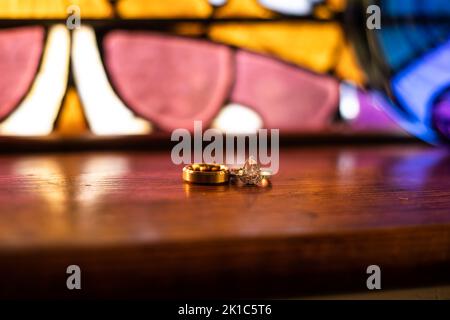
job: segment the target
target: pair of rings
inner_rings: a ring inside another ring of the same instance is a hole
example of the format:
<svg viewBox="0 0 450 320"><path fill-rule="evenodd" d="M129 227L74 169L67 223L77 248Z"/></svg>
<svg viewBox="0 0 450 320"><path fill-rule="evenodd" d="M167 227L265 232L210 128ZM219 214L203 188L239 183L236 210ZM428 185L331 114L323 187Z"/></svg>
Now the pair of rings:
<svg viewBox="0 0 450 320"><path fill-rule="evenodd" d="M188 165L183 168L183 180L187 182L199 184L223 184L231 181L233 182L238 180L247 185L266 185L272 174L267 170L262 170L256 160L250 157L242 168L229 168L225 165L201 163Z"/></svg>

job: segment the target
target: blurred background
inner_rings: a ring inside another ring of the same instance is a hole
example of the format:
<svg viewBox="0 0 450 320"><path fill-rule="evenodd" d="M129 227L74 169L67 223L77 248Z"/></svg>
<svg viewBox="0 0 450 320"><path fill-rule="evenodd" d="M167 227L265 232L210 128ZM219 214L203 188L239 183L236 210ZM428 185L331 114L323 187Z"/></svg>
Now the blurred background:
<svg viewBox="0 0 450 320"><path fill-rule="evenodd" d="M434 148L419 142L444 145L450 136L450 0L58 0L0 0L0 228L0 274L7 274L0 286L0 297L79 297L66 289L66 267L75 263L83 268L83 297L223 297L294 297L299 294L323 294L366 290L367 265L382 265L383 289L448 284L450 260L450 159L447 148ZM260 128L279 129L281 144L287 140L296 147L280 148L280 171L266 188L228 184L215 187L182 183L180 166L174 165L167 148L173 129L192 129L194 121L203 121L203 129L216 128L225 133L248 134ZM64 152L72 148L84 152Z"/></svg>
<svg viewBox="0 0 450 320"><path fill-rule="evenodd" d="M450 112L449 106L450 68L450 4L445 0L366 1L334 0L114 0L3 0L0 5L0 136L51 137L56 139L90 137L94 136L167 135L176 128L192 129L194 120L203 120L203 127L215 127L225 132L248 133L261 128L278 128L282 135L305 137L313 135L362 137L417 137L431 143L442 143L449 136ZM368 17L380 22L381 29L369 29L367 23ZM373 5L377 6L374 11L367 11Z"/></svg>

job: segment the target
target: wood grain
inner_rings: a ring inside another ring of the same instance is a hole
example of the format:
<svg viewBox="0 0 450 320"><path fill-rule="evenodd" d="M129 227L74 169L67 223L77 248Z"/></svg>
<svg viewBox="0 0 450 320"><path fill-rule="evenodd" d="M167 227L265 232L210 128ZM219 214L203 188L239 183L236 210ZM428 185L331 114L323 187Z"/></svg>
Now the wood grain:
<svg viewBox="0 0 450 320"><path fill-rule="evenodd" d="M160 298L189 297L284 297L296 295L366 290L367 265L376 264L382 268L382 285L384 289L446 283L450 282L450 157L447 150L415 145L390 145L365 147L346 146L287 148L280 153L280 171L270 188L228 186L211 187L185 184L181 180L181 167L171 164L169 151L145 152L91 152L0 155L0 297L79 298L155 297ZM82 291L66 290L66 266L77 263L82 269Z"/></svg>

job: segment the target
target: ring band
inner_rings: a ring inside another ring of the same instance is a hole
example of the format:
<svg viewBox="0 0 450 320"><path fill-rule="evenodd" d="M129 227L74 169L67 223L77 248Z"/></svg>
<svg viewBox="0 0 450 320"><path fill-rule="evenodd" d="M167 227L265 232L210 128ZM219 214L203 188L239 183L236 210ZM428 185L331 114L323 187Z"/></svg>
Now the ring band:
<svg viewBox="0 0 450 320"><path fill-rule="evenodd" d="M224 165L211 164L201 163L196 164L188 165L183 168L183 180L190 183L201 184L221 184L229 182L229 172L228 168Z"/></svg>

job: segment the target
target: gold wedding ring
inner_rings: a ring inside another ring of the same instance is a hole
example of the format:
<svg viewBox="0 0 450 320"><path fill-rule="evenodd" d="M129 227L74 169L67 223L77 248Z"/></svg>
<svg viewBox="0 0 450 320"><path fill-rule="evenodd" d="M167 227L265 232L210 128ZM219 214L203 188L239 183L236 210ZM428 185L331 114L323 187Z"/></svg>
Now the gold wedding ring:
<svg viewBox="0 0 450 320"><path fill-rule="evenodd" d="M221 184L229 182L229 172L228 168L224 165L213 164L199 163L194 164L185 166L183 169L183 180L187 182L199 184Z"/></svg>

